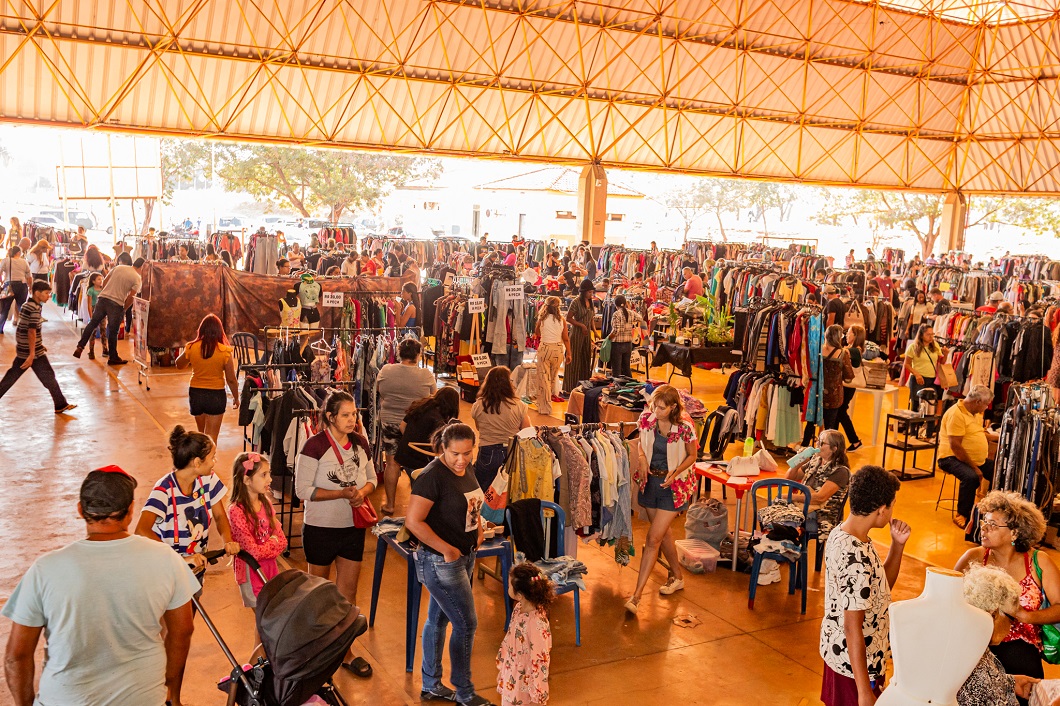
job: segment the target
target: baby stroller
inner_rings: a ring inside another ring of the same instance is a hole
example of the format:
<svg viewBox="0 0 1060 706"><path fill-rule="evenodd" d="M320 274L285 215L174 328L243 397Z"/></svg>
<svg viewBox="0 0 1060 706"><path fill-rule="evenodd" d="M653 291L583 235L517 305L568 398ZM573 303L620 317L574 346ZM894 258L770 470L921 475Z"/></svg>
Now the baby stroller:
<svg viewBox="0 0 1060 706"><path fill-rule="evenodd" d="M266 582L257 599L255 614L257 628L266 656L245 667L235 657L197 600L193 600L205 623L232 665L232 672L218 683L218 689L228 694L227 706L300 706L315 695L331 706L346 706L347 702L331 681L353 641L367 630L367 619L340 594L334 583L296 570L287 570ZM258 562L244 550L237 555L265 581ZM223 552L207 552L207 559L214 564Z"/></svg>

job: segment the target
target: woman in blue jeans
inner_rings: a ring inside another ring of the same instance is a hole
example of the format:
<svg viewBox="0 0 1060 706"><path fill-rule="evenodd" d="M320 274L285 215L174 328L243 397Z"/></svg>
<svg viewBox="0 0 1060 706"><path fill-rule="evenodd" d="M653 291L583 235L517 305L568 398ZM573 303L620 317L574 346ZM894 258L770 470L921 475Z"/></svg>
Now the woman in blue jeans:
<svg viewBox="0 0 1060 706"><path fill-rule="evenodd" d="M405 525L421 545L416 551L416 565L420 580L430 593L428 613L422 634L423 650L421 700L446 700L469 706L491 706L491 702L476 693L471 678L470 662L477 621L471 585L476 550L482 540L481 511L485 498L472 470L476 438L474 431L465 424L454 422L437 431L433 447L440 456L430 463L413 482ZM442 684L442 656L445 646L446 628L450 623L452 627L449 650L454 690Z"/></svg>

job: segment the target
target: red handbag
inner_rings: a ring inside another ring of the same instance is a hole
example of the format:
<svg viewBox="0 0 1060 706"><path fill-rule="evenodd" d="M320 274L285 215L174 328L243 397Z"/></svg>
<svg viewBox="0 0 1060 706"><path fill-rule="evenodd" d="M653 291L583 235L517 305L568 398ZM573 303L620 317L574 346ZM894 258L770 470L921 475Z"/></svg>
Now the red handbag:
<svg viewBox="0 0 1060 706"><path fill-rule="evenodd" d="M365 497L362 505L353 508L353 520L355 528L369 528L377 524L379 518L370 498Z"/></svg>

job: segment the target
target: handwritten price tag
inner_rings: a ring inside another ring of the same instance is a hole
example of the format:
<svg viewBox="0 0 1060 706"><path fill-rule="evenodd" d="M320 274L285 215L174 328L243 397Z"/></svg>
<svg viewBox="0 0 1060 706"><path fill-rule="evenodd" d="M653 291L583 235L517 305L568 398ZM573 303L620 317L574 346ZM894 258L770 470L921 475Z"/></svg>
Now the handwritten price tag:
<svg viewBox="0 0 1060 706"><path fill-rule="evenodd" d="M492 363L489 354L481 353L483 354L473 354L472 359L473 363L476 368L492 368Z"/></svg>
<svg viewBox="0 0 1060 706"><path fill-rule="evenodd" d="M524 290L522 285L514 285L504 287L505 296L505 300L510 301L523 300L525 295Z"/></svg>
<svg viewBox="0 0 1060 706"><path fill-rule="evenodd" d="M344 302L344 294L341 292L322 292L322 302L324 307L337 308L342 307Z"/></svg>
<svg viewBox="0 0 1060 706"><path fill-rule="evenodd" d="M485 311L485 303L484 298L472 298L467 301L468 312L472 314L481 313Z"/></svg>

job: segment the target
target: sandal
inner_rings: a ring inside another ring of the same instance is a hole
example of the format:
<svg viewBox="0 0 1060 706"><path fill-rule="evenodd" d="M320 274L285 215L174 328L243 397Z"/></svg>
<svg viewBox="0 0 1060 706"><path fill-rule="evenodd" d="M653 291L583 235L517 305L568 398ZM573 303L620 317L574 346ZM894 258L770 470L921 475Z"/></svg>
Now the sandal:
<svg viewBox="0 0 1060 706"><path fill-rule="evenodd" d="M351 662L343 663L342 666L356 676L362 678L367 678L371 676L373 672L371 665L362 657L355 657Z"/></svg>
<svg viewBox="0 0 1060 706"><path fill-rule="evenodd" d="M393 516L395 511L393 507L388 508L386 507L380 507L380 513L385 516Z"/></svg>

